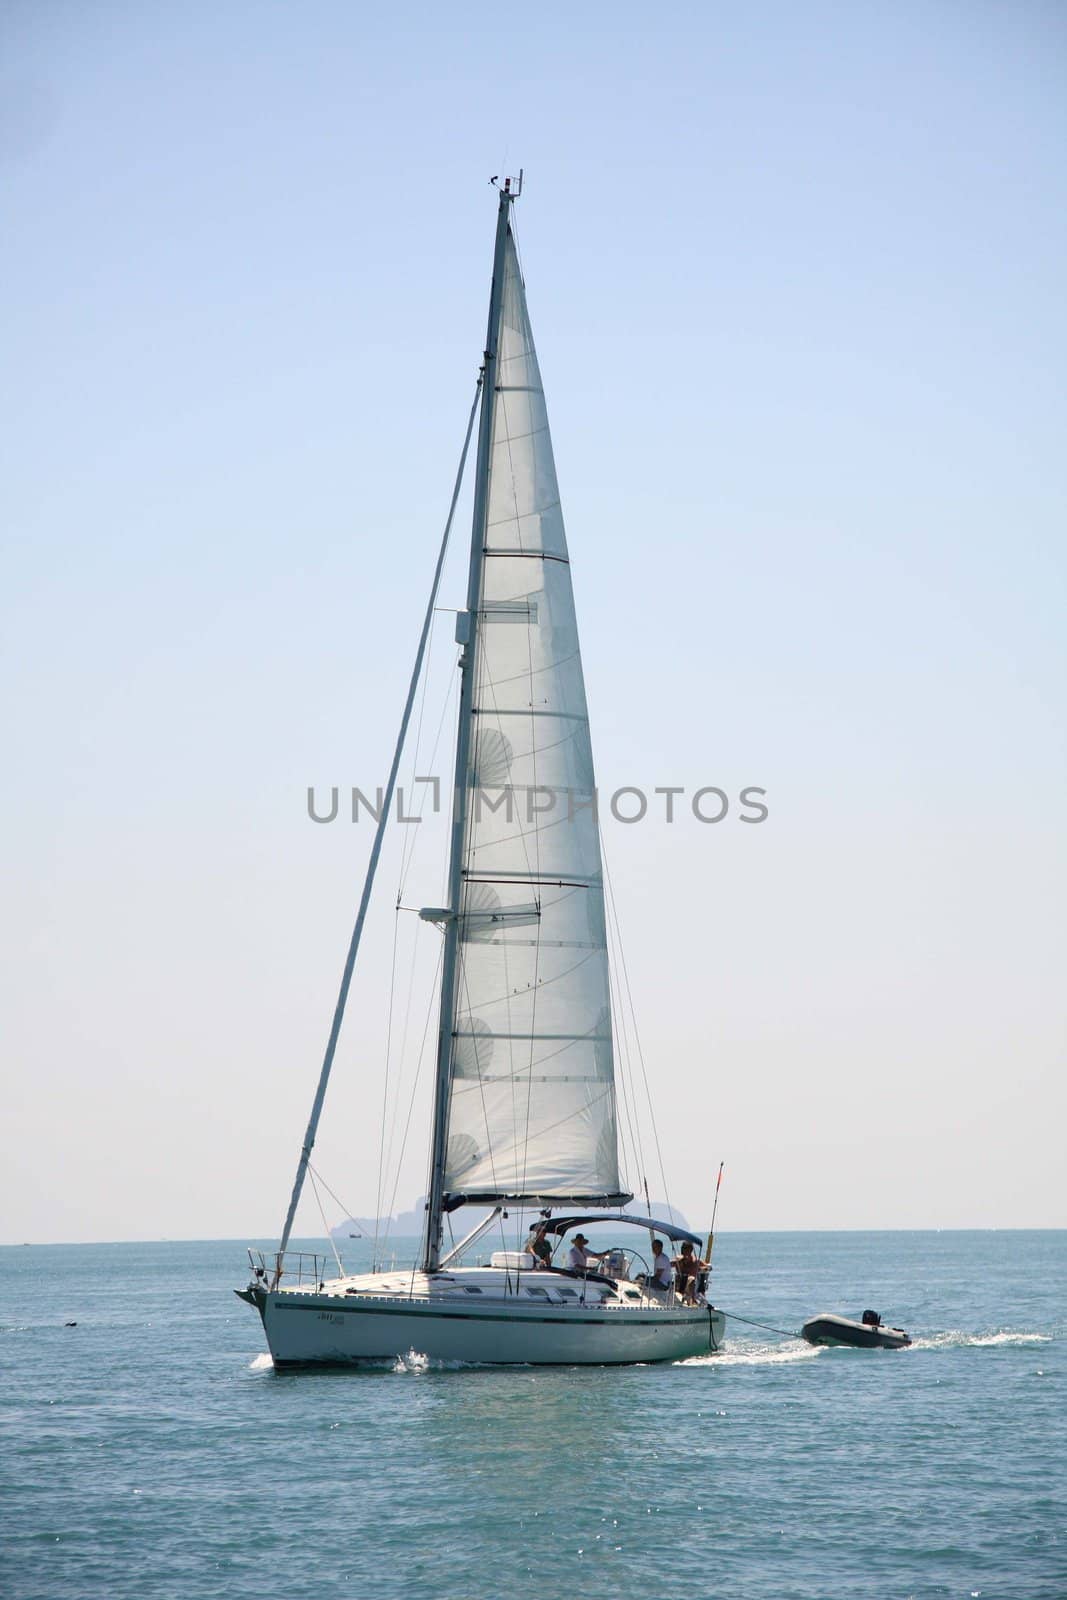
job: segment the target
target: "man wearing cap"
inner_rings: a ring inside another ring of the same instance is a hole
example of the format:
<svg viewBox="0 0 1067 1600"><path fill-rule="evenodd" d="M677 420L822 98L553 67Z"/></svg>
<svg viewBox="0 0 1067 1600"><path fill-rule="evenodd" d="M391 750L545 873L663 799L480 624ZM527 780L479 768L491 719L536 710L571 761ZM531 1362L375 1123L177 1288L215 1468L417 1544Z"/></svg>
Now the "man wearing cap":
<svg viewBox="0 0 1067 1600"><path fill-rule="evenodd" d="M608 1252L604 1251L599 1252L588 1250L588 1241L585 1235L580 1232L575 1235L568 1256L568 1265L572 1271L586 1273L591 1259L602 1260Z"/></svg>

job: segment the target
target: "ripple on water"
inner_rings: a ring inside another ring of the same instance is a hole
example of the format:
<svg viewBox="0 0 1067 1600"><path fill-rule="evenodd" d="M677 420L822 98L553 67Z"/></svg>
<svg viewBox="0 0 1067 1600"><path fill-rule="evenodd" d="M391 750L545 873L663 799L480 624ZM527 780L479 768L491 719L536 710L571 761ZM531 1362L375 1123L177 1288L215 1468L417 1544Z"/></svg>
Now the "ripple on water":
<svg viewBox="0 0 1067 1600"><path fill-rule="evenodd" d="M1062 1578L1062 1411L1049 1400L1067 1381L1062 1285L1067 1233L1042 1235L723 1235L722 1271L734 1303L783 1326L800 1305L873 1302L920 1336L911 1355L825 1349L759 1329L732 1335L721 1352L662 1367L484 1369L464 1376L412 1352L364 1377L346 1371L296 1372L276 1381L256 1316L231 1309L233 1277L244 1256L231 1245L67 1247L3 1255L5 1336L0 1345L0 1412L6 1425L0 1480L5 1512L0 1587L4 1600L145 1600L146 1596L280 1600L528 1595L535 1600L575 1600L574 1568L580 1564L584 1600L630 1600L638 1592L730 1595L730 1600L931 1600L980 1594L1002 1600L1050 1600L1067 1594ZM278 1530L299 1530L299 1560L279 1560ZM648 1575L658 1550L669 1550L674 1575L661 1585Z"/></svg>

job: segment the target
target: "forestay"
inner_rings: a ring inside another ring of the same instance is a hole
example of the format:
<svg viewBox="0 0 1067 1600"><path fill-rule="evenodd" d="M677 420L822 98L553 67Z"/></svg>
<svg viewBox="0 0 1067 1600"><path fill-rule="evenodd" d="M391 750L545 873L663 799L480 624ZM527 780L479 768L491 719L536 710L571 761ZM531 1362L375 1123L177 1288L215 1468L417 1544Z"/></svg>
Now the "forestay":
<svg viewBox="0 0 1067 1600"><path fill-rule="evenodd" d="M447 1205L471 1198L618 1201L621 1197L602 869L594 804L594 773L568 556L544 398L514 241L508 230L490 449L486 533L473 655L475 668L453 1015L454 1036L444 1183Z"/></svg>

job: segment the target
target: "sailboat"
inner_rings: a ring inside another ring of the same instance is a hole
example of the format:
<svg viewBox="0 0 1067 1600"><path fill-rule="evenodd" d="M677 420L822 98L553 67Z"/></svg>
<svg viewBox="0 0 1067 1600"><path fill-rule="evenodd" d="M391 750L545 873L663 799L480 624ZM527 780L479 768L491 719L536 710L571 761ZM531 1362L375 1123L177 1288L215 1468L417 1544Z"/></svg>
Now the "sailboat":
<svg viewBox="0 0 1067 1600"><path fill-rule="evenodd" d="M297 1255L287 1249L326 1091L441 574L446 531L323 1066L278 1252L269 1258L251 1251L252 1278L239 1295L259 1311L275 1367L382 1361L412 1352L448 1362L613 1364L678 1359L718 1349L725 1319L688 1280L685 1292L654 1266L653 1238L676 1244L701 1238L672 1222L622 1211L633 1197L621 1182L604 883L588 717L566 541L544 397L511 220L522 174L500 185L485 355L449 519L451 525L476 412L478 427L467 604L457 620L460 687L447 905L419 912L443 939L428 1203L421 1258L415 1268L327 1276L323 1258ZM487 1264L467 1264L473 1246L508 1213L505 1208L541 1216L537 1248L493 1251ZM637 1244L588 1255L582 1229L601 1222ZM444 1230L466 1205L490 1212L458 1245L445 1248Z"/></svg>

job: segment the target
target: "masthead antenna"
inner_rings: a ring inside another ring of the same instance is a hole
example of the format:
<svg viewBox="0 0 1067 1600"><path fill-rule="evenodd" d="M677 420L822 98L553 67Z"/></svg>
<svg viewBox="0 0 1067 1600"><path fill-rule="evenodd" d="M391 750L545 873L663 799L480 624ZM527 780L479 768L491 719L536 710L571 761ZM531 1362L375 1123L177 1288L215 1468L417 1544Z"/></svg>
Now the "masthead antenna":
<svg viewBox="0 0 1067 1600"><path fill-rule="evenodd" d="M513 200L517 199L521 194L523 185L523 169L520 169L517 179L512 176L503 177L503 193ZM492 186L498 187L500 183L500 175L494 175L489 181Z"/></svg>

